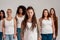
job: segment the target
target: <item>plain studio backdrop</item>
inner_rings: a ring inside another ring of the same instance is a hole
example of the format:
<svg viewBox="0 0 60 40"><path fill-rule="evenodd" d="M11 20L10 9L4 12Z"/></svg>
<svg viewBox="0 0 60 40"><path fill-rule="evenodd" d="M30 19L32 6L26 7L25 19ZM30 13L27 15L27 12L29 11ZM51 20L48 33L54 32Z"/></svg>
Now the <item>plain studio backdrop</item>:
<svg viewBox="0 0 60 40"><path fill-rule="evenodd" d="M19 5L23 5L27 7L30 6L32 6L34 8L37 18L40 18L42 15L42 10L44 9L48 9L49 10L51 8L55 8L57 16L58 16L58 20L60 20L59 16L60 18L60 0L0 0L0 11L2 9L6 12L7 9L10 8L11 8L13 12L12 15L14 17L16 13L17 8ZM58 21L58 35L57 40L60 40L60 33L59 35L60 31L59 33L60 27L60 21Z"/></svg>

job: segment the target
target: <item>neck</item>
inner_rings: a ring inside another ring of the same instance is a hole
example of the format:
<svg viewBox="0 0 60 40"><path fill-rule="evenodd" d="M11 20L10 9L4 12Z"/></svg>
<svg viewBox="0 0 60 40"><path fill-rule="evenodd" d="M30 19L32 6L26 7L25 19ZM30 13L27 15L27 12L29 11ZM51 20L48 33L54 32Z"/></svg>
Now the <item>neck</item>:
<svg viewBox="0 0 60 40"><path fill-rule="evenodd" d="M28 21L31 22L32 20L32 18L29 18Z"/></svg>
<svg viewBox="0 0 60 40"><path fill-rule="evenodd" d="M44 18L47 19L47 17Z"/></svg>
<svg viewBox="0 0 60 40"><path fill-rule="evenodd" d="M9 18L11 18L10 14L8 17Z"/></svg>
<svg viewBox="0 0 60 40"><path fill-rule="evenodd" d="M20 13L21 14L17 14L21 17L24 16Z"/></svg>
<svg viewBox="0 0 60 40"><path fill-rule="evenodd" d="M19 13L19 15L22 15L22 13Z"/></svg>
<svg viewBox="0 0 60 40"><path fill-rule="evenodd" d="M53 18L53 15L50 16Z"/></svg>

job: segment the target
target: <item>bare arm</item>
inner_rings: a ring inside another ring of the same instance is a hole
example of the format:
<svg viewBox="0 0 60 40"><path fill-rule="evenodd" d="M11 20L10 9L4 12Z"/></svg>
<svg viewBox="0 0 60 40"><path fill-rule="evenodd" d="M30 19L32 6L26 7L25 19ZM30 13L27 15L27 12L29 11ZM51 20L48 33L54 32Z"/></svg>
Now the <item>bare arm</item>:
<svg viewBox="0 0 60 40"><path fill-rule="evenodd" d="M2 24L2 30L4 36L5 34L5 23L4 18Z"/></svg>
<svg viewBox="0 0 60 40"><path fill-rule="evenodd" d="M21 34L22 40L24 40L24 29L23 28L24 26L22 21L21 26Z"/></svg>
<svg viewBox="0 0 60 40"><path fill-rule="evenodd" d="M17 15L15 16L16 24L17 26Z"/></svg>
<svg viewBox="0 0 60 40"><path fill-rule="evenodd" d="M17 30L16 25L16 20L14 18L14 38L16 38L16 33L17 35L16 28Z"/></svg>
<svg viewBox="0 0 60 40"><path fill-rule="evenodd" d="M53 34L53 38L55 38L55 27L53 19L52 22L52 26Z"/></svg>
<svg viewBox="0 0 60 40"><path fill-rule="evenodd" d="M39 19L37 20L38 28L38 40L41 40L42 36L41 38L41 31L42 27L41 29L41 23L40 25L41 21L40 23L41 19Z"/></svg>
<svg viewBox="0 0 60 40"><path fill-rule="evenodd" d="M42 19L40 17L39 22L40 30L40 34L41 36L42 28Z"/></svg>
<svg viewBox="0 0 60 40"><path fill-rule="evenodd" d="M38 37L40 37L40 25L38 24L40 24L38 19L37 21L37 25Z"/></svg>
<svg viewBox="0 0 60 40"><path fill-rule="evenodd" d="M22 38L24 36L24 32L23 27L24 26L22 22L21 24L21 32Z"/></svg>
<svg viewBox="0 0 60 40"><path fill-rule="evenodd" d="M17 24L15 18L14 21L14 34L16 34L17 27L16 24Z"/></svg>

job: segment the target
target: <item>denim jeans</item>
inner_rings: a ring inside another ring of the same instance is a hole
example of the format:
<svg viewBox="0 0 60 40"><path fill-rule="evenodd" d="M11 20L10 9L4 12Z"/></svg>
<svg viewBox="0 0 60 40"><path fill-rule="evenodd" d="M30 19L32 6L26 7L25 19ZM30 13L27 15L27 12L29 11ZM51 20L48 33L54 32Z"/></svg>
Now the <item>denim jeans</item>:
<svg viewBox="0 0 60 40"><path fill-rule="evenodd" d="M53 38L53 34L41 34L42 36L42 40L52 40Z"/></svg>
<svg viewBox="0 0 60 40"><path fill-rule="evenodd" d="M2 37L3 33L1 31L0 33L0 40L2 40Z"/></svg>
<svg viewBox="0 0 60 40"><path fill-rule="evenodd" d="M17 28L17 39L20 40L21 40L21 28Z"/></svg>
<svg viewBox="0 0 60 40"><path fill-rule="evenodd" d="M5 40L14 40L13 34L11 35L6 34L6 36Z"/></svg>

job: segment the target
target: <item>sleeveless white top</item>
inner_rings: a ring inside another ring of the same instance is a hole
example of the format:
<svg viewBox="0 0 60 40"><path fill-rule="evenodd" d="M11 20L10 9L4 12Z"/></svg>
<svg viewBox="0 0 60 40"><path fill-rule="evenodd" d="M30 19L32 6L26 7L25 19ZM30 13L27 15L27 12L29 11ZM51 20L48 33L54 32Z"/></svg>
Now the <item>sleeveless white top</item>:
<svg viewBox="0 0 60 40"><path fill-rule="evenodd" d="M14 19L11 19L9 22L6 18L5 21L5 34L14 34Z"/></svg>
<svg viewBox="0 0 60 40"><path fill-rule="evenodd" d="M47 20L43 19L42 22L42 34L49 34L53 33L52 26L52 21L50 17L49 20Z"/></svg>
<svg viewBox="0 0 60 40"><path fill-rule="evenodd" d="M0 32L2 32L2 24L3 20L0 20Z"/></svg>
<svg viewBox="0 0 60 40"><path fill-rule="evenodd" d="M17 15L17 27L20 28L21 28L21 24L24 18L24 16L22 17L18 17Z"/></svg>
<svg viewBox="0 0 60 40"><path fill-rule="evenodd" d="M30 29L32 25L32 23L28 22L27 23L28 30L26 27L26 30L24 32L24 40L37 40L37 27L32 30Z"/></svg>

